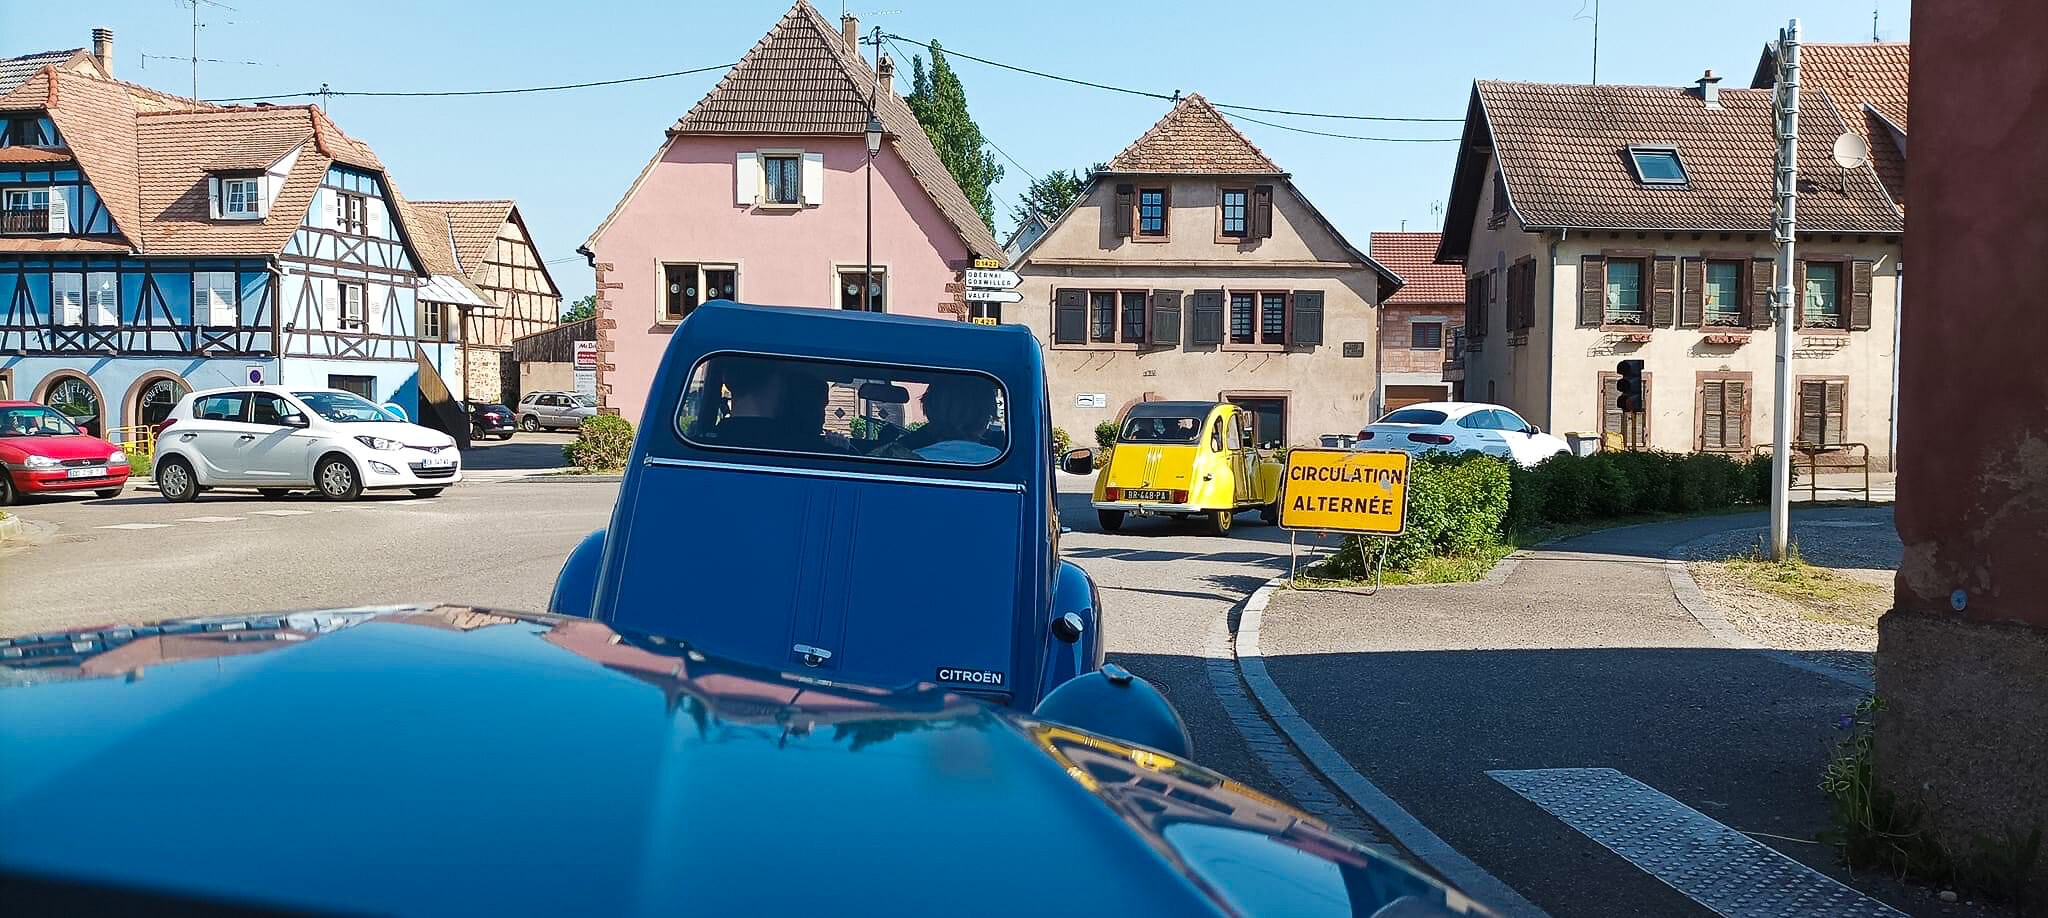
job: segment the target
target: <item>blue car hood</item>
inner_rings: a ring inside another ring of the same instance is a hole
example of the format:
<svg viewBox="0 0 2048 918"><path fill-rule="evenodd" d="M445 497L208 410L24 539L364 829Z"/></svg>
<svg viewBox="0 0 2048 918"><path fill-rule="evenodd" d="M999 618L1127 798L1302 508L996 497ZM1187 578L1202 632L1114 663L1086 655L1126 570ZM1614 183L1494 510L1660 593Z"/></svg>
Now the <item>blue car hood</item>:
<svg viewBox="0 0 2048 918"><path fill-rule="evenodd" d="M445 607L228 618L0 641L0 876L12 896L84 887L107 912L106 886L177 904L226 902L367 914L1045 914L1048 910L1114 914L1385 914L1469 914L1465 898L1326 830L1311 818L1201 768L1114 740L1016 716L951 693L842 687L712 657L584 620Z"/></svg>
<svg viewBox="0 0 2048 918"><path fill-rule="evenodd" d="M829 476L790 469L707 462L664 464L659 459L636 470L635 492L623 496L607 541L618 548L603 563L595 617L627 629L678 637L709 653L775 667L803 667L824 678L898 687L922 681L1003 693L1036 674L1026 671L1037 650L1018 636L1038 633L1017 611L1033 609L1026 573L1032 563L1022 545L1025 514L1022 488L1000 484L887 476Z"/></svg>

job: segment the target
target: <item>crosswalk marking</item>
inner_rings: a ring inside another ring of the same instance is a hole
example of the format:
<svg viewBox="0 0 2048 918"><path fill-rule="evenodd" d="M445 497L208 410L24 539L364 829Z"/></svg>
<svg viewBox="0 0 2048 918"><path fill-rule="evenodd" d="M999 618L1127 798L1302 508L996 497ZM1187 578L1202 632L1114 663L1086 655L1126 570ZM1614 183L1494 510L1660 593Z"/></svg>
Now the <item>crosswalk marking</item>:
<svg viewBox="0 0 2048 918"><path fill-rule="evenodd" d="M1612 768L1559 768L1553 769L1487 771L1488 775L1641 869L1717 914L1732 917L1804 915L1826 918L1905 918L1902 914Z"/></svg>
<svg viewBox="0 0 2048 918"><path fill-rule="evenodd" d="M214 523L242 521L245 517L227 516L200 516L189 518L180 518L177 522Z"/></svg>
<svg viewBox="0 0 2048 918"><path fill-rule="evenodd" d="M283 516L310 515L313 511L306 510L286 509L277 509L273 510L259 510L249 511L253 514L282 517Z"/></svg>
<svg viewBox="0 0 2048 918"><path fill-rule="evenodd" d="M94 528L121 530L145 530L165 528L169 528L171 524L159 523L148 523L133 522L126 523L103 525Z"/></svg>

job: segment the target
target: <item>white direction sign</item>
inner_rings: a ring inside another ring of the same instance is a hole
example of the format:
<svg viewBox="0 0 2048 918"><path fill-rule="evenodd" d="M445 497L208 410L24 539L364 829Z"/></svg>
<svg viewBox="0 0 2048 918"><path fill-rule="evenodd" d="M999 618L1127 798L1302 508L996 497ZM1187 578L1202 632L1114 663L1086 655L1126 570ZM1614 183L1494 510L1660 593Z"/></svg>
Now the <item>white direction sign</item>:
<svg viewBox="0 0 2048 918"><path fill-rule="evenodd" d="M993 290L969 288L964 291L963 299L969 302L1000 303L1008 303L1021 302L1022 297L1021 293L1010 290Z"/></svg>
<svg viewBox="0 0 2048 918"><path fill-rule="evenodd" d="M964 272L964 285L971 288L979 287L1000 290L1016 289L1022 280L1014 271L1004 270L969 269Z"/></svg>

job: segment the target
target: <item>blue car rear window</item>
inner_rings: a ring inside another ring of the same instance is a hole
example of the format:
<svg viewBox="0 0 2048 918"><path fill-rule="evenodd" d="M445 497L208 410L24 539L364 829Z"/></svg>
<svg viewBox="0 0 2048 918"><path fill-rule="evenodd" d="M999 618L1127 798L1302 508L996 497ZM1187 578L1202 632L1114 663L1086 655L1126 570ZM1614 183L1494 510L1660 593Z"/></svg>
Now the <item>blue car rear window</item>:
<svg viewBox="0 0 2048 918"><path fill-rule="evenodd" d="M897 366L768 355L727 353L705 356L693 369L675 422L685 441L699 447L868 459L913 464L984 466L1000 461L1010 447L1006 392L994 377L974 371Z"/></svg>

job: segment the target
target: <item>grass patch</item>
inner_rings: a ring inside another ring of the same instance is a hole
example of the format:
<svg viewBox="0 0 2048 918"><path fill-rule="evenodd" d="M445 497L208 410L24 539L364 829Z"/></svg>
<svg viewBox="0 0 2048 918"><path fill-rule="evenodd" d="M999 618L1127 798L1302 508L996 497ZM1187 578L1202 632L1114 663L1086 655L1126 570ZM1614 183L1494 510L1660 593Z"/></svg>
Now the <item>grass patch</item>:
<svg viewBox="0 0 2048 918"><path fill-rule="evenodd" d="M1712 564L1752 591L1781 599L1795 607L1802 618L1817 622L1875 628L1879 617L1891 604L1891 591L1883 586L1848 577L1806 562L1800 557L1795 543L1784 561L1769 560L1756 556L1701 563Z"/></svg>

